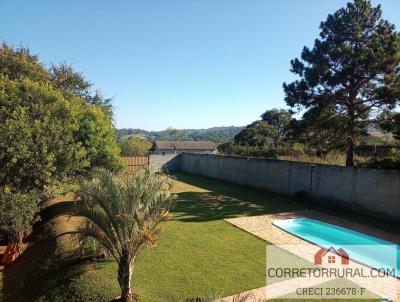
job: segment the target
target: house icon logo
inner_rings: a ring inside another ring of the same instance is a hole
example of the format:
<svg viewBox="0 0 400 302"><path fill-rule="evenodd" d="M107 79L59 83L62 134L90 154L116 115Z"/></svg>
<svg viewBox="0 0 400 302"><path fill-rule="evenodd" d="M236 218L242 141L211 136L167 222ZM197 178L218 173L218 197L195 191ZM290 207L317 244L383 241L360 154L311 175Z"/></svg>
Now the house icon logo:
<svg viewBox="0 0 400 302"><path fill-rule="evenodd" d="M314 264L318 265L327 264L335 264L340 262L343 265L348 265L349 263L349 256L347 252L341 248L340 249L336 249L332 247L328 248L330 249L322 248L314 255Z"/></svg>

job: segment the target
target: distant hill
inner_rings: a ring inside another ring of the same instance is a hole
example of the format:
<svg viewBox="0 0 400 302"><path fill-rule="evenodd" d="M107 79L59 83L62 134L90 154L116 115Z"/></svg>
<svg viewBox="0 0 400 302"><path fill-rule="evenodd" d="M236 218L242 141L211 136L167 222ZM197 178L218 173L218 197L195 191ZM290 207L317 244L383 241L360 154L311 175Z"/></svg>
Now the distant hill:
<svg viewBox="0 0 400 302"><path fill-rule="evenodd" d="M241 131L244 127L229 126L225 127L216 127L205 129L179 129L183 134L182 140L209 140L213 141L217 143L222 143L233 139L234 135ZM151 141L158 140L174 140L170 135L168 130L156 131L148 131L140 129L122 128L124 129L117 129L117 138L120 139L127 136L133 136L144 137Z"/></svg>

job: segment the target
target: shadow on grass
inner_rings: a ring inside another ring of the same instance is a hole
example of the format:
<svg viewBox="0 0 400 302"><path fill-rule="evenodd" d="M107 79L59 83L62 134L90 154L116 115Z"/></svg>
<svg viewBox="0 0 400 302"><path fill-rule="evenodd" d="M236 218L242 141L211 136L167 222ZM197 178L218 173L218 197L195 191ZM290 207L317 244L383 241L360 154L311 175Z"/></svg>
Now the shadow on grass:
<svg viewBox="0 0 400 302"><path fill-rule="evenodd" d="M1 290L4 301L83 301L86 299L76 299L75 293L78 297L80 295L72 289L75 285L76 280L82 279L85 274L95 269L99 264L109 262L106 260L97 260L93 257L89 256L82 256L78 251L76 244L72 243L69 235L76 234L71 230L65 230L56 222L51 219L63 215L65 209L67 214L73 205L73 202L65 201L50 206L41 213L42 219L40 223L36 225L34 233L29 238L33 241L24 253L11 265L5 267L3 271L3 285Z"/></svg>
<svg viewBox="0 0 400 302"><path fill-rule="evenodd" d="M246 187L218 180L181 173L173 174L177 180L203 189L208 191L190 191L178 193L178 202L173 212L176 220L188 222L200 222L230 218L242 216L250 216L267 214L287 211L300 210L304 209L303 205L294 202L290 199L281 195Z"/></svg>
<svg viewBox="0 0 400 302"><path fill-rule="evenodd" d="M208 192L184 192L178 194L178 203L174 211L176 219L182 221L204 221L229 218L241 216L250 216L297 210L306 210L306 205L294 202L292 198L277 194L265 191L210 178L183 173L173 173L174 177L179 181L207 190ZM325 214L338 217L389 232L400 234L400 224L377 217L341 208L313 204L312 208Z"/></svg>
<svg viewBox="0 0 400 302"><path fill-rule="evenodd" d="M57 245L56 238L47 238L36 240L13 264L6 267L3 272L3 286L2 291L6 301L33 301L40 297L50 290L55 286L59 285L60 276L65 276L67 271L67 267L70 262L67 258L63 259L59 259L54 253L57 249ZM71 278L75 277L72 274ZM77 275L79 272L75 272Z"/></svg>
<svg viewBox="0 0 400 302"><path fill-rule="evenodd" d="M60 201L56 203L50 205L43 209L42 210L40 214L41 218L40 224L45 224L53 219L58 216L65 215L74 215L74 214L76 210L75 206L75 202L72 200L66 200L64 201Z"/></svg>
<svg viewBox="0 0 400 302"><path fill-rule="evenodd" d="M78 279L91 270L95 270L96 264L108 262L107 260L89 260L78 257L75 254L57 255L58 247L55 238L46 238L38 241L33 244L11 265L4 268L3 275L3 285L2 292L4 301L77 301L73 296L69 296L73 291L66 289Z"/></svg>

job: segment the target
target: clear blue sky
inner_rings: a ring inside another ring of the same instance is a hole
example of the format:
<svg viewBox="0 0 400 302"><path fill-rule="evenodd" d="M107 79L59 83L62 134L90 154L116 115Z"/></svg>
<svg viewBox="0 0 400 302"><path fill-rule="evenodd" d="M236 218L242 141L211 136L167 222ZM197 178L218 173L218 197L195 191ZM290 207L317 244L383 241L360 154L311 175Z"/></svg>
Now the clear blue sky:
<svg viewBox="0 0 400 302"><path fill-rule="evenodd" d="M256 120L264 110L276 107L284 107L282 82L294 79L289 71L291 59L299 55L304 45L311 46L319 32L318 25L327 15L344 5L348 1L336 0L143 0L108 1L92 0L44 1L0 0L0 39L16 45L28 45L34 53L38 53L43 63L57 63L65 61L72 64L76 70L80 71L109 97L114 97L116 127L143 128L149 130L159 130L172 126L178 128L205 128L215 126L244 125ZM400 0L374 0L373 4L382 3L384 17L400 28Z"/></svg>

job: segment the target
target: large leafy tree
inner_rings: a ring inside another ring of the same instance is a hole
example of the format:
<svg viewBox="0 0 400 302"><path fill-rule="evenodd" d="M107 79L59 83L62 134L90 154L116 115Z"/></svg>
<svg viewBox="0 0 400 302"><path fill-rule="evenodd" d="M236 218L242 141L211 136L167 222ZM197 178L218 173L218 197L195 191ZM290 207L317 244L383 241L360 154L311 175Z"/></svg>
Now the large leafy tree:
<svg viewBox="0 0 400 302"><path fill-rule="evenodd" d="M273 140L273 144L276 150L281 144L286 137L288 132L288 126L292 118L292 114L290 111L283 109L271 109L273 110L268 110L261 115L262 120L272 127L273 131L273 135L272 136Z"/></svg>
<svg viewBox="0 0 400 302"><path fill-rule="evenodd" d="M285 100L289 106L309 109L314 108L322 108L336 113L343 120L347 137L347 153L346 166L353 166L354 143L359 131L366 127L365 121L374 111L393 108L400 99L400 46L399 35L395 30L394 25L381 18L382 12L380 6L374 7L366 0L355 0L328 17L320 26L320 38L315 40L314 47L310 49L304 46L300 59L291 60L291 71L302 78L289 84L284 83L283 87L286 95Z"/></svg>
<svg viewBox="0 0 400 302"><path fill-rule="evenodd" d="M90 161L81 142L75 139L75 134L80 128L79 120L85 108L79 99L66 99L60 91L55 89L50 83L33 82L29 80L15 81L2 77L0 82L0 185L7 185L14 189L25 191L35 189L41 190L52 181L59 180L79 172L83 169L90 166Z"/></svg>
<svg viewBox="0 0 400 302"><path fill-rule="evenodd" d="M14 190L18 189L24 191L35 189L42 190L46 185L55 180L61 180L79 173L90 167L99 166L110 168L119 168L122 164L119 158L119 148L115 140L115 131L113 127L111 118L100 102L96 103L87 101L97 95L90 96L89 88L90 84L79 74L66 65L52 66L50 71L46 70L38 60L37 56L32 55L27 48L20 48L16 49L4 43L0 48L0 166L0 185L8 185Z"/></svg>
<svg viewBox="0 0 400 302"><path fill-rule="evenodd" d="M77 197L78 214L88 219L79 230L83 236L90 236L99 241L110 253L118 263L118 273L117 277L121 290L121 301L127 301L136 300L137 296L131 290L132 275L135 267L135 262L141 250L147 245L155 247L157 243L157 236L161 230L161 223L168 220L170 216L168 211L172 206L174 199L169 190L171 184L170 179L162 174L156 173L148 168L140 170L135 176L118 176L106 171L101 171L92 179L83 183Z"/></svg>
<svg viewBox="0 0 400 302"><path fill-rule="evenodd" d="M252 147L263 148L271 144L275 132L273 127L268 124L267 122L258 120L248 125L236 135L235 134L234 141L235 143L242 146L248 146Z"/></svg>
<svg viewBox="0 0 400 302"><path fill-rule="evenodd" d="M10 239L21 241L21 234L28 233L36 218L39 208L37 200L43 197L47 186L85 172L90 168L98 166L116 170L123 165L119 155L119 148L115 140L115 130L112 124L112 113L106 102L98 93L91 94L89 90L90 84L79 74L66 65L54 66L49 71L40 63L38 57L31 54L28 48L22 47L16 49L4 43L0 46L0 192L0 231L7 234Z"/></svg>

